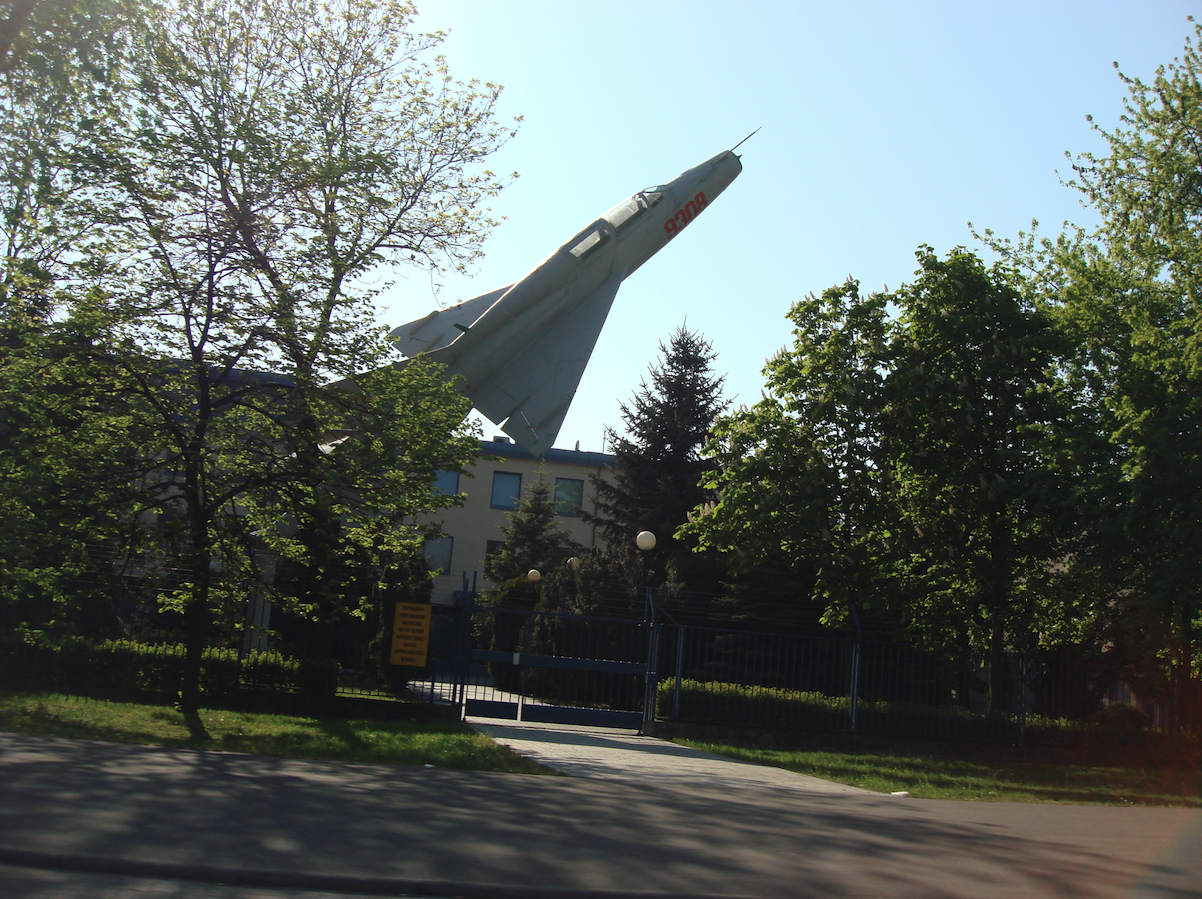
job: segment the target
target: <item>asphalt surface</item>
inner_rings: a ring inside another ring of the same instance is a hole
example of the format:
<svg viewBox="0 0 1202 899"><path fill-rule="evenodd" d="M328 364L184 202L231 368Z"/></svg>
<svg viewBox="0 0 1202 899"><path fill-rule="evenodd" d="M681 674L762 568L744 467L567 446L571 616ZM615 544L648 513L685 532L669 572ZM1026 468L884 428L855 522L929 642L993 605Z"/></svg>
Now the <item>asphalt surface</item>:
<svg viewBox="0 0 1202 899"><path fill-rule="evenodd" d="M771 783L750 783L746 765L730 762L726 770L657 743L623 746L627 735L524 728L501 738L537 743L562 766L592 766L592 776L553 777L339 764L0 734L0 895L8 899L132 895L259 899L347 894L486 897L638 894L809 897L1135 897L1202 898L1202 810L923 801L848 790L833 791L794 774ZM642 753L640 764L622 753Z"/></svg>

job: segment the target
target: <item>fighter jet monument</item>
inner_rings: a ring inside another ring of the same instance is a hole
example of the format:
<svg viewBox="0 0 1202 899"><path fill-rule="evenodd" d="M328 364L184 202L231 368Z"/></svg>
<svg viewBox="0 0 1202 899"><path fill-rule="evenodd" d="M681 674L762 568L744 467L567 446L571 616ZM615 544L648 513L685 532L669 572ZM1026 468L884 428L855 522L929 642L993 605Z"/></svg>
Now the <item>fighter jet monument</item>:
<svg viewBox="0 0 1202 899"><path fill-rule="evenodd" d="M692 222L742 172L736 146L679 175L669 183L645 189L625 199L567 241L521 280L396 328L387 336L407 359L423 354L445 365L447 377L462 376L461 389L476 408L537 458L553 445L620 284Z"/></svg>

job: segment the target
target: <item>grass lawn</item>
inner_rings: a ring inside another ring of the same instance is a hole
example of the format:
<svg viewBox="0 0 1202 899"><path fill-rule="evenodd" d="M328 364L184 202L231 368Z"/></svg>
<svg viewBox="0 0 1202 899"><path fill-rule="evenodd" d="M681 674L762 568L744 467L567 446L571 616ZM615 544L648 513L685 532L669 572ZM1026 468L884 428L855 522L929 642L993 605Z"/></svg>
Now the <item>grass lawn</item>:
<svg viewBox="0 0 1202 899"><path fill-rule="evenodd" d="M29 734L316 759L534 774L555 774L483 735L473 734L462 722L447 720L365 720L205 709L190 717L169 706L107 701L59 694L0 691L0 730ZM779 767L881 792L906 791L919 798L1025 802L1059 802L1202 807L1202 777L1196 760L1182 759L1139 762L1129 757L1125 765L1082 760L1047 760L995 752L968 758L910 752L895 754L835 751L765 749L678 739L683 745L751 762Z"/></svg>
<svg viewBox="0 0 1202 899"><path fill-rule="evenodd" d="M1051 761L998 756L973 759L918 754L894 755L822 751L773 750L677 739L682 745L755 763L770 765L872 790L884 792L905 791L918 798L1023 802L1095 803L1117 805L1164 805L1202 807L1202 776L1196 764L1185 760L1127 766L1067 761Z"/></svg>
<svg viewBox="0 0 1202 899"><path fill-rule="evenodd" d="M107 701L59 694L0 691L0 730L27 734L328 760L418 766L428 764L441 768L533 774L555 774L481 734L472 733L462 722L447 720L361 720L202 709L196 716L188 716L169 706Z"/></svg>

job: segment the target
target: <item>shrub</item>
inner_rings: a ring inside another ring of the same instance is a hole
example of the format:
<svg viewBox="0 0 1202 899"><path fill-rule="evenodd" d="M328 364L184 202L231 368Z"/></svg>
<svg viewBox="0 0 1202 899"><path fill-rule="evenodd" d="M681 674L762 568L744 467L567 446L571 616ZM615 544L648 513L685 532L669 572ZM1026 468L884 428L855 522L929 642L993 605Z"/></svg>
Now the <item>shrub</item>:
<svg viewBox="0 0 1202 899"><path fill-rule="evenodd" d="M30 644L14 640L0 641L0 681L18 687L79 688L175 695L181 688L186 649L182 644L144 644L129 640L108 640L98 644L83 638L69 638L57 644ZM236 650L224 647L207 647L202 653L200 686L203 694L210 696L229 696L242 686L325 695L336 693L340 665L334 660L297 660L273 651L252 652L240 661Z"/></svg>
<svg viewBox="0 0 1202 899"><path fill-rule="evenodd" d="M806 692L721 682L704 682L687 679L681 682L680 720L717 724L784 729L845 729L847 721L848 699L844 697L829 697L817 692ZM657 693L657 715L666 718L673 717L675 701L675 680L660 682Z"/></svg>
<svg viewBox="0 0 1202 899"><path fill-rule="evenodd" d="M242 661L241 675L244 686L272 690L292 690L298 682L299 661L273 650L250 652Z"/></svg>
<svg viewBox="0 0 1202 899"><path fill-rule="evenodd" d="M1113 708L1084 721L1028 714L1024 723L1011 714L984 715L956 706L860 701L857 708L857 733L901 737L951 739L959 740L1090 746L1141 744L1147 739L1147 718L1141 713L1131 708ZM849 731L849 697L832 697L817 693L713 681L682 680L678 720L689 722L786 730L820 730ZM669 720L675 718L675 680L668 679L658 684L656 716Z"/></svg>

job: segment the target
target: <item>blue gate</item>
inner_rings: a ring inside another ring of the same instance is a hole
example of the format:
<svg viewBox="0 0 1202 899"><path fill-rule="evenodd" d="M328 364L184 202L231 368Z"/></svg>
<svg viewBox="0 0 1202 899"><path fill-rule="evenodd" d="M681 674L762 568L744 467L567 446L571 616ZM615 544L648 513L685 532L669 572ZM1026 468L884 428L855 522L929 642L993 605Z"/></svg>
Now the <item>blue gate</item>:
<svg viewBox="0 0 1202 899"><path fill-rule="evenodd" d="M659 632L651 621L510 608L468 606L461 609L454 693L465 715L541 722L641 729L646 715L654 713L655 669Z"/></svg>

